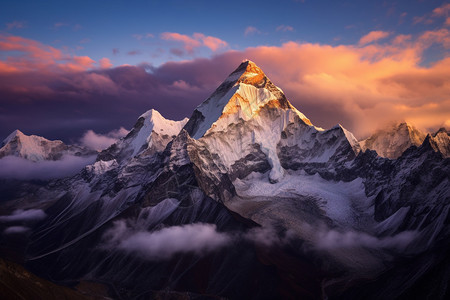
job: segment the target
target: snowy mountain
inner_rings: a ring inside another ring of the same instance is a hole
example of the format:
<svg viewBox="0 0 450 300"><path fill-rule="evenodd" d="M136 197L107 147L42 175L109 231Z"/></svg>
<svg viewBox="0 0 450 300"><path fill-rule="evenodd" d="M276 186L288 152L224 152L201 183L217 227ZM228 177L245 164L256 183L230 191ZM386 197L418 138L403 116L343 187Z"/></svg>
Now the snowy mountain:
<svg viewBox="0 0 450 300"><path fill-rule="evenodd" d="M166 146L180 131L189 120L186 118L180 121L174 121L166 119L157 111L153 109L141 115L132 129L127 136L100 153L98 160L105 161L113 160L114 159L120 162L134 157L138 155L151 155L163 151Z"/></svg>
<svg viewBox="0 0 450 300"><path fill-rule="evenodd" d="M95 154L95 151L89 150L79 146L73 145L67 145L59 140L52 141L36 135L26 135L19 130L15 130L2 142L0 150L0 159L6 156L14 156L23 158L35 162L47 160L60 160L64 155L81 156L89 156Z"/></svg>
<svg viewBox="0 0 450 300"><path fill-rule="evenodd" d="M425 139L425 134L411 125L405 122L396 124L392 124L385 128L380 129L368 138L360 142L361 148L365 151L366 149L375 150L380 156L392 159L398 158L403 152L411 146L420 146Z"/></svg>
<svg viewBox="0 0 450 300"><path fill-rule="evenodd" d="M351 133L339 125L327 130L316 127L287 100L285 96L253 62L245 61L194 111L189 120L175 121L167 120L154 110L143 113L127 136L99 154L95 163L86 167L73 177L55 181L31 193L24 192L0 204L1 256L12 260L11 253L24 260L29 269L57 283L87 281L107 285L104 297L135 299L166 297L223 297L231 299L376 299L420 297L443 298L448 294L450 240L448 219L450 208L450 159L441 154L448 150L448 135L444 130L428 136L416 147L401 148L420 139L421 135L405 124L377 134L360 144ZM381 158L371 147L387 155L396 155L397 159Z"/></svg>

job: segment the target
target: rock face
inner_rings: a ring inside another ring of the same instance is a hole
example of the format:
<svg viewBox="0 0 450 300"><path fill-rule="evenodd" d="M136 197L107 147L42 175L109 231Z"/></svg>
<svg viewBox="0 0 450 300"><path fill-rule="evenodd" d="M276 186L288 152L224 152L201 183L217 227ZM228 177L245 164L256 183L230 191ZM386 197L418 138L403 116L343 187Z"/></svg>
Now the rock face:
<svg viewBox="0 0 450 300"><path fill-rule="evenodd" d="M0 206L1 248L21 254L29 269L58 283L85 280L111 284L112 297L125 298L157 297L164 291L173 295L215 296L236 299L291 299L295 298L378 299L418 296L444 298L449 292L447 287L449 262L450 160L442 153L448 153L448 134L443 131L427 136L420 145L398 150L422 135L401 124L392 135L397 143L386 142L386 134L379 134L361 144L340 124L326 131L316 127L286 99L284 95L253 62L245 61L227 78L211 96L196 108L189 120L169 121L153 109L139 117L135 126L126 137L98 155L97 161L73 177L55 181L27 195L27 202L12 198ZM380 147L398 159L382 158L367 145ZM26 217L38 214L42 217L38 220ZM429 276L438 276L434 282L428 281Z"/></svg>
<svg viewBox="0 0 450 300"><path fill-rule="evenodd" d="M0 159L6 156L14 156L23 158L35 162L46 160L60 160L64 155L81 156L89 156L97 153L96 152L76 145L67 145L59 140L52 141L39 136L33 135L28 136L24 134L19 130L15 130L2 142L0 150Z"/></svg>
<svg viewBox="0 0 450 300"><path fill-rule="evenodd" d="M449 133L445 128L441 128L435 133L431 136L429 136L430 142L430 143L435 151L441 153L442 156L446 158L450 157L450 137Z"/></svg>
<svg viewBox="0 0 450 300"><path fill-rule="evenodd" d="M423 142L426 135L415 127L405 122L401 123L395 124L389 126L376 132L371 136L360 143L363 151L367 149L374 150L381 156L393 159L399 158L405 150L412 146L420 146Z"/></svg>

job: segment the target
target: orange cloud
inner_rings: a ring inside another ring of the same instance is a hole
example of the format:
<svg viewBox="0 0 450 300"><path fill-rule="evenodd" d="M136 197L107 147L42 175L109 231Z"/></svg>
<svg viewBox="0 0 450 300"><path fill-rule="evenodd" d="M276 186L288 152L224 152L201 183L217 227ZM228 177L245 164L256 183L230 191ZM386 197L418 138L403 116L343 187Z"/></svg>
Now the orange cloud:
<svg viewBox="0 0 450 300"><path fill-rule="evenodd" d="M213 51L217 51L220 48L227 47L228 45L228 43L218 38L210 36L205 36L204 34L200 33L194 33L193 37L197 40L198 40L202 41L203 45L207 47Z"/></svg>
<svg viewBox="0 0 450 300"><path fill-rule="evenodd" d="M433 15L437 17L444 16L446 16L450 14L450 3L446 3L448 4L443 4L442 6L438 7L433 10Z"/></svg>
<svg viewBox="0 0 450 300"><path fill-rule="evenodd" d="M361 45L365 45L381 39L383 39L389 36L390 34L389 32L381 31L371 31L371 32L364 36L359 40L359 44Z"/></svg>
<svg viewBox="0 0 450 300"><path fill-rule="evenodd" d="M161 38L164 40L170 40L182 42L184 45L185 50L191 53L192 52L194 48L200 47L201 45L200 41L197 40L190 37L189 36L177 33L169 32L165 32L161 34Z"/></svg>
<svg viewBox="0 0 450 300"><path fill-rule="evenodd" d="M94 67L95 61L86 56L73 56L53 47L41 43L37 41L16 36L0 34L0 51L4 52L6 58L0 61L0 70L3 72L21 72L38 71L42 72L67 71L83 71Z"/></svg>
<svg viewBox="0 0 450 300"><path fill-rule="evenodd" d="M163 40L170 40L182 42L184 44L184 48L188 53L192 53L194 49L199 47L204 46L208 48L213 51L217 51L220 48L227 47L228 43L218 38L211 36L207 36L201 33L194 33L192 37L185 35L177 33L169 32L165 32L160 35Z"/></svg>

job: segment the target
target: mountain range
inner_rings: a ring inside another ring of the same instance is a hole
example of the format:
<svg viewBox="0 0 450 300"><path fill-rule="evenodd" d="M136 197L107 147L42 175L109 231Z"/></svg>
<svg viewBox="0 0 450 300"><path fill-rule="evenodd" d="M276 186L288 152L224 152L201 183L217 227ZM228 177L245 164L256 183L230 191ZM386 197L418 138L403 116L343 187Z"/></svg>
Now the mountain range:
<svg viewBox="0 0 450 300"><path fill-rule="evenodd" d="M282 90L273 84L260 68L250 61L244 61L187 119L176 121L167 120L157 111L151 110L141 115L128 135L98 154L95 162L86 166L77 174L37 186L29 183L22 183L0 203L1 257L19 263L37 275L54 283L75 289L87 296L139 299L167 298L174 299L220 298L239 299L342 299L445 298L449 296L450 238L449 135L445 128L427 136L408 123L395 124L379 131L361 142L339 124L327 130L317 127L288 101ZM85 153L70 146L15 132L2 143L1 156L15 155L32 161L56 159L66 153ZM86 288L89 283L96 286L95 292ZM29 285L23 279L23 291ZM20 297L21 288L14 291Z"/></svg>

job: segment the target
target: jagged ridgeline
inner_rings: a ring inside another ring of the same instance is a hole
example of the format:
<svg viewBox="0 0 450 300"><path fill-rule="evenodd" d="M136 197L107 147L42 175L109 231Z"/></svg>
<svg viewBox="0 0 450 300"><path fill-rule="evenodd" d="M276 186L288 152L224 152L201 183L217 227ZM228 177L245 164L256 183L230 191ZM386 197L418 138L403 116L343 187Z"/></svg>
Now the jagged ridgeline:
<svg viewBox="0 0 450 300"><path fill-rule="evenodd" d="M314 126L309 119L292 105L281 90L252 61L244 61L188 118L181 121L169 121L153 109L141 115L128 135L97 155L96 161L74 176L54 181L31 192L24 190L1 203L2 257L20 262L36 274L55 283L75 288L88 296L134 299L184 298L277 299L348 299L445 298L449 296L448 286L450 261L449 222L450 196L449 135L444 129L427 136L406 123L381 130L360 143L351 133L339 125L327 130Z"/></svg>

